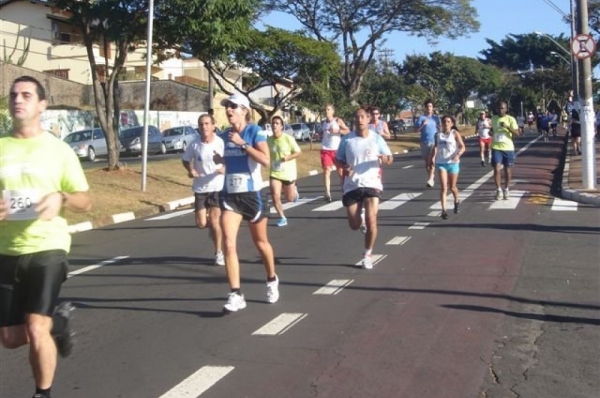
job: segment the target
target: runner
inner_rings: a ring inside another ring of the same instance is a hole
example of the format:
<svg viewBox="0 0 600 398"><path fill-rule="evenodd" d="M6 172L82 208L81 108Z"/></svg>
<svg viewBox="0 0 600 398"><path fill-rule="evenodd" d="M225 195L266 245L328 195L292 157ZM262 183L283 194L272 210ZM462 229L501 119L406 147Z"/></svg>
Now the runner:
<svg viewBox="0 0 600 398"><path fill-rule="evenodd" d="M459 214L459 204L460 206L457 184L460 166L460 157L465 151L465 146L462 138L456 127L454 118L450 116L446 115L442 117L442 131L436 134L435 144L431 156L430 161L438 171L440 186L440 200L442 208L441 218L445 220L449 217L446 208L447 192L449 187L453 195L454 199L454 214Z"/></svg>
<svg viewBox="0 0 600 398"><path fill-rule="evenodd" d="M495 200L503 199L508 201L509 195L509 187L511 179L511 170L514 165L515 158L513 137L520 133L515 118L507 114L508 110L507 102L501 101L498 105L498 115L492 118L492 164L496 191ZM502 169L504 169L505 181L504 189L502 191Z"/></svg>
<svg viewBox="0 0 600 398"><path fill-rule="evenodd" d="M336 157L336 166L343 171L344 175L342 203L347 209L348 220L351 229L356 230L360 229L362 224L366 224L366 232L364 240L365 248L363 255L362 265L364 269L372 269L373 265L371 256L377 235L377 215L379 202L383 188L381 180L381 164L390 165L393 161L393 157L387 144L381 136L369 130L369 114L365 109L359 108L354 113L356 130L349 134L342 142ZM364 207L365 211L365 221L361 216L361 211Z"/></svg>
<svg viewBox="0 0 600 398"><path fill-rule="evenodd" d="M487 162L490 163L491 161L491 153L490 146L492 138L490 133L491 127L491 120L487 116L485 111L481 111L480 116L478 120L476 126L479 139L480 156L481 162L481 166L485 166L485 160L487 156Z"/></svg>
<svg viewBox="0 0 600 398"><path fill-rule="evenodd" d="M381 114L379 108L375 107L371 107L369 110L371 116L370 121L369 128L377 133L387 140L391 139L391 134L387 122L379 119Z"/></svg>
<svg viewBox="0 0 600 398"><path fill-rule="evenodd" d="M550 130L551 133L553 137L557 136L558 116L556 112L556 110L553 110L549 116Z"/></svg>
<svg viewBox="0 0 600 398"><path fill-rule="evenodd" d="M239 94L234 94L220 103L225 107L227 117L231 127L226 136L224 156L215 155L215 162L225 164L225 182L221 197L221 226L224 244L225 264L230 290L227 302L224 306L224 312L234 312L246 308L246 301L241 289L239 260L237 250L237 237L242 220L247 221L254 243L262 258L267 277L267 302L274 303L279 300L279 280L276 274L273 250L267 235L267 220L268 214L267 203L261 195L262 184L261 168L269 166L270 161L266 135L257 124L252 124L250 104L247 98Z"/></svg>
<svg viewBox="0 0 600 398"><path fill-rule="evenodd" d="M536 119L532 111L529 111L527 117L528 130L531 134L532 127L535 120Z"/></svg>
<svg viewBox="0 0 600 398"><path fill-rule="evenodd" d="M215 122L213 116L206 114L199 117L198 123L201 136L197 138L188 145L182 157L182 163L190 178L193 178L192 188L195 198L195 219L197 227L201 229L209 228L209 235L214 244L215 254L215 265L224 266L225 260L222 251L222 236L220 224L220 210L219 193L223 188L225 171L222 165L214 163L214 153L223 156L224 152L224 143L222 139L215 135Z"/></svg>
<svg viewBox="0 0 600 398"><path fill-rule="evenodd" d="M522 136L524 133L525 117L521 114L516 117L517 124L519 128L520 132L518 134Z"/></svg>
<svg viewBox="0 0 600 398"><path fill-rule="evenodd" d="M427 183L427 187L434 187L434 167L429 162L432 150L435 143L435 135L440 129L440 121L438 116L434 114L434 106L432 100L427 100L424 104L425 110L425 114L419 117L416 124L417 128L420 133L420 144L421 156L424 160L428 178Z"/></svg>
<svg viewBox="0 0 600 398"><path fill-rule="evenodd" d="M328 104L325 108L326 117L322 122L322 141L320 155L325 188L325 196L324 198L326 202L331 202L332 198L330 189L331 181L330 175L331 169L335 162L336 152L341 141L341 137L350 131L342 119L334 116L335 110L333 104ZM342 171L337 168L337 173L341 183L342 180Z"/></svg>
<svg viewBox="0 0 600 398"><path fill-rule="evenodd" d="M68 265L67 253L70 249L71 239L66 220L61 216L63 209L80 212L88 211L91 207L89 187L78 157L68 145L45 131L41 124L41 116L47 105L45 90L39 81L29 76L22 76L14 80L10 89L9 106L13 127L11 135L0 138L0 224L1 235L0 244L0 338L4 347L11 350L29 344L29 361L35 383L35 398L50 398L57 362L57 352L62 357L70 356L73 346L73 334L70 324L74 307L66 301L56 306L62 283L67 279Z"/></svg>
<svg viewBox="0 0 600 398"><path fill-rule="evenodd" d="M296 184L297 174L296 158L301 155L301 150L296 141L291 135L283 133L284 120L279 116L274 116L271 121L273 135L267 138L271 161L270 170L270 189L274 206L280 218L276 224L279 228L287 225L287 219L284 214L281 198L282 186L288 202L298 202L299 196Z"/></svg>

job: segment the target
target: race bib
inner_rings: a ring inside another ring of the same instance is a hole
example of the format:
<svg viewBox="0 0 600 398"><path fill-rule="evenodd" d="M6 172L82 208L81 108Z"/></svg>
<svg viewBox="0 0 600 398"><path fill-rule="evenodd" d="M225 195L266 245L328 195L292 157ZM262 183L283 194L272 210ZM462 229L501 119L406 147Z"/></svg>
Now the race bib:
<svg viewBox="0 0 600 398"><path fill-rule="evenodd" d="M226 179L225 183L227 188L227 193L235 193L248 192L248 182L250 178L250 175L246 173L235 173L226 175Z"/></svg>
<svg viewBox="0 0 600 398"><path fill-rule="evenodd" d="M506 142L508 139L508 137L506 133L498 133L494 134L494 141L499 143Z"/></svg>
<svg viewBox="0 0 600 398"><path fill-rule="evenodd" d="M35 210L35 206L40 198L40 192L36 189L23 189L19 190L3 190L3 199L8 202L8 214L6 220L12 221L17 220L26 220L37 219L38 214Z"/></svg>
<svg viewBox="0 0 600 398"><path fill-rule="evenodd" d="M285 170L285 162L279 161L273 161L272 166L272 170L277 172L281 172Z"/></svg>

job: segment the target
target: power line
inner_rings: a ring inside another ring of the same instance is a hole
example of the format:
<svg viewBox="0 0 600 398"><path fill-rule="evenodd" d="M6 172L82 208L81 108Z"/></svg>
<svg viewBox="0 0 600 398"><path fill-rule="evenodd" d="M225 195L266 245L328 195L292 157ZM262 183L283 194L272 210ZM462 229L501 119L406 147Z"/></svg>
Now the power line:
<svg viewBox="0 0 600 398"><path fill-rule="evenodd" d="M568 19L569 20L571 19L571 15L567 14L555 4L550 0L541 0L543 1L552 8L564 17Z"/></svg>

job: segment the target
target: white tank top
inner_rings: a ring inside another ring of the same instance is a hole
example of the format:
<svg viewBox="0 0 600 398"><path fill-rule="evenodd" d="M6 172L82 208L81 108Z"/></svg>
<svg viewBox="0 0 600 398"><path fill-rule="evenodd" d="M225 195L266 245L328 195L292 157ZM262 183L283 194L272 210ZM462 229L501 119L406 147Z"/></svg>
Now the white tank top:
<svg viewBox="0 0 600 398"><path fill-rule="evenodd" d="M326 119L322 121L322 142L321 147L325 150L337 150L341 141L341 134L339 133L340 127L337 121L337 118L335 118L329 123ZM332 130L338 133L331 133Z"/></svg>
<svg viewBox="0 0 600 398"><path fill-rule="evenodd" d="M477 130L479 138L481 138L486 139L491 137L490 135L491 123L490 119L486 118L485 120L478 119L477 124Z"/></svg>
<svg viewBox="0 0 600 398"><path fill-rule="evenodd" d="M455 135L455 130L451 130L450 134L440 133L436 134L437 150L435 164L441 164L454 163L453 160L458 151L458 146Z"/></svg>

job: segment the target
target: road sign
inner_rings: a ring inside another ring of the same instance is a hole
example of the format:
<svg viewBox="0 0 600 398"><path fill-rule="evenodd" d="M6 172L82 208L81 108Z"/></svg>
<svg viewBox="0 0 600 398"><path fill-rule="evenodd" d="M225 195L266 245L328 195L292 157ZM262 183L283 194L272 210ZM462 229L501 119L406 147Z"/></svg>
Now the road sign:
<svg viewBox="0 0 600 398"><path fill-rule="evenodd" d="M588 34L579 34L571 41L571 49L574 56L579 59L584 59L593 56L596 50L596 44L593 38Z"/></svg>

